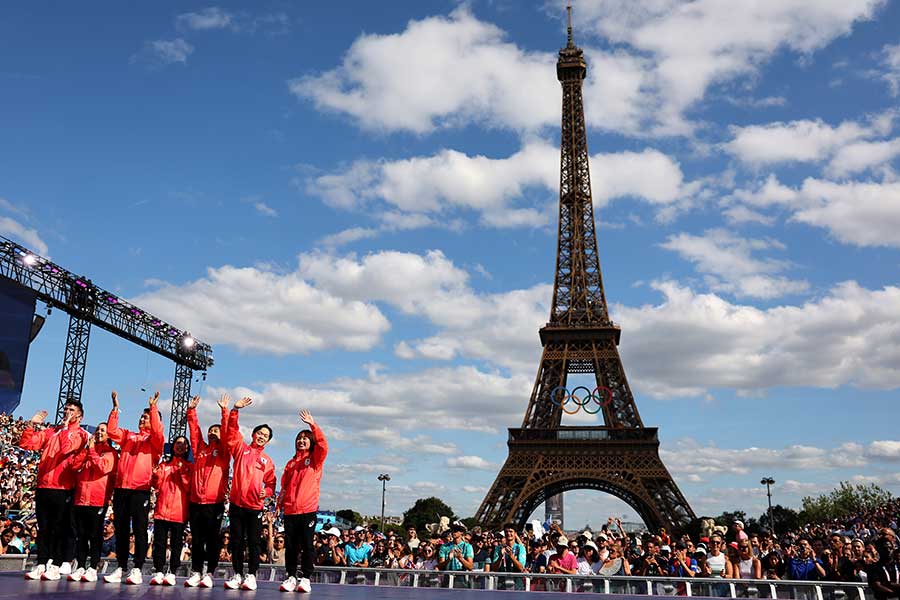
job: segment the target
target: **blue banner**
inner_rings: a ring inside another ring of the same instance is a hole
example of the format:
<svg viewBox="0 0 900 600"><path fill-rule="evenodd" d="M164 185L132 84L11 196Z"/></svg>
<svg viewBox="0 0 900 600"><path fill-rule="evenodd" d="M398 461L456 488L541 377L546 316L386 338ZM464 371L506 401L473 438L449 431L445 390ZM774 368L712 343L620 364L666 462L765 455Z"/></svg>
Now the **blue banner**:
<svg viewBox="0 0 900 600"><path fill-rule="evenodd" d="M35 307L36 296L32 291L0 276L0 412L11 414L19 406L24 381L31 330Z"/></svg>

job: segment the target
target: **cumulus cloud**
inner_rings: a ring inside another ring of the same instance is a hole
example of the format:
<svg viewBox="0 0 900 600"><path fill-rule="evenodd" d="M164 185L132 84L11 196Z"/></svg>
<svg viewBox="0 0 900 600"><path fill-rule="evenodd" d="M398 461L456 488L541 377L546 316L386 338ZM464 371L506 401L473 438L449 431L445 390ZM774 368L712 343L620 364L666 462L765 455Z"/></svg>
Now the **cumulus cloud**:
<svg viewBox="0 0 900 600"><path fill-rule="evenodd" d="M731 127L732 139L724 145L726 150L744 162L756 166L795 162L821 162L833 156L831 169L836 172L852 172L854 153L859 156L860 150L851 151L851 156L840 156L840 152L851 144L874 137L886 135L891 131L894 113L885 113L866 122L846 121L834 127L820 120L802 120L787 122L779 122L741 127ZM860 162L857 158L856 165L868 166L872 162Z"/></svg>
<svg viewBox="0 0 900 600"><path fill-rule="evenodd" d="M798 306L786 305L764 309L732 303L715 294L700 294L674 282L666 281L652 284L663 296L662 303L637 307L613 306L610 312L624 330L621 352L635 387L658 397L698 396L713 388L731 388L747 393L770 388L800 386L831 388L846 385L863 388L890 389L900 385L900 288L889 286L876 290L865 289L854 282L835 284L827 295Z"/></svg>
<svg viewBox="0 0 900 600"><path fill-rule="evenodd" d="M298 407L306 408L331 430L332 424L342 430L344 439L366 441L397 452L424 444L429 454L440 455L456 454L458 448L452 443L435 441L420 431L466 430L494 434L521 418L530 394L531 376L506 376L469 366L454 366L425 369L407 373L381 373L358 378L344 377L316 385L297 383L271 382L231 389L209 388L211 397L228 391L233 397L249 396L253 398L254 420L262 419L271 424L278 438L296 433ZM203 402L203 418L217 418L215 402Z"/></svg>
<svg viewBox="0 0 900 600"><path fill-rule="evenodd" d="M670 447L660 448L660 456L674 475L695 474L703 476L713 476L730 474L743 475L765 468L777 467L781 469L806 470L860 468L867 464L864 446L853 442L844 443L834 448L823 448L801 445L793 445L780 449L753 447L736 449L719 447L715 445L704 446L692 439L681 439ZM691 455L691 461L678 460L678 456Z"/></svg>
<svg viewBox="0 0 900 600"><path fill-rule="evenodd" d="M205 277L181 285L167 284L132 299L135 303L159 314L166 314L173 323L191 323L193 333L208 342L230 344L240 349L279 354L295 353L302 354L335 347L350 350L366 350L374 346L390 326L388 320L378 308L370 303L338 297L313 286L296 271L284 274L264 267L238 267L228 265L209 269Z"/></svg>
<svg viewBox="0 0 900 600"><path fill-rule="evenodd" d="M711 229L698 236L686 233L672 235L660 246L677 253L683 258L694 263L698 271L706 275L707 284L714 290L730 293L740 297L752 297L769 299L805 291L809 287L806 281L792 280L778 274L790 266L788 262L771 258L760 259L752 256L756 252L774 249L784 250L784 246L774 240L742 238L729 231L718 229Z"/></svg>
<svg viewBox="0 0 900 600"><path fill-rule="evenodd" d="M849 34L855 22L872 19L885 0L823 0L813 3L802 0L767 0L750 3L722 2L718 0L673 1L643 0L598 0L579 4L577 8L578 29L584 23L612 43L628 45L637 52L650 57L653 63L651 79L657 89L660 132L683 133L691 128L682 114L702 98L711 85L742 75L751 74L777 51L784 49L807 55L826 46L835 38Z"/></svg>
<svg viewBox="0 0 900 600"><path fill-rule="evenodd" d="M48 256L48 246L40 236L36 229L28 227L17 220L10 217L0 216L0 235L10 238L19 242L29 249L43 256Z"/></svg>
<svg viewBox="0 0 900 600"><path fill-rule="evenodd" d="M419 216L476 212L483 224L495 227L541 226L551 222L558 192L558 149L544 142L531 141L511 156L503 158L467 155L454 150L443 150L434 155L393 161L358 161L339 171L315 177L307 181L306 191L322 198L329 205L346 209L365 207L382 201L398 215ZM629 151L591 156L593 196L597 208L616 198L633 197L660 207L672 204L694 192L697 186L685 184L680 165L667 155L650 148L638 152ZM433 225L434 219L420 219L416 226Z"/></svg>
<svg viewBox="0 0 900 600"><path fill-rule="evenodd" d="M885 45L882 50L882 63L883 67L882 78L888 85L893 96L900 94L900 43L893 45Z"/></svg>
<svg viewBox="0 0 900 600"><path fill-rule="evenodd" d="M402 130L425 133L440 127L451 127L473 122L523 131L558 125L560 88L555 76L556 52L528 52L505 40L505 33L493 24L480 21L464 6L445 16L437 16L409 22L404 32L386 35L363 34L347 50L340 67L325 72L293 79L288 82L290 92L299 98L312 101L318 108L348 114L364 128L380 130ZM644 58L622 52L606 52L590 50L587 57L592 66L589 73L603 73L588 79L588 117L593 125L615 130L637 132L648 110L645 105L646 67Z"/></svg>
<svg viewBox="0 0 900 600"><path fill-rule="evenodd" d="M798 189L781 184L775 176L770 175L765 182L756 189L738 190L732 194L731 199L759 207L777 207L788 211L791 220L826 229L840 242L863 247L900 247L900 190L900 182L894 181L880 182L866 182L848 181L839 183L808 177Z"/></svg>

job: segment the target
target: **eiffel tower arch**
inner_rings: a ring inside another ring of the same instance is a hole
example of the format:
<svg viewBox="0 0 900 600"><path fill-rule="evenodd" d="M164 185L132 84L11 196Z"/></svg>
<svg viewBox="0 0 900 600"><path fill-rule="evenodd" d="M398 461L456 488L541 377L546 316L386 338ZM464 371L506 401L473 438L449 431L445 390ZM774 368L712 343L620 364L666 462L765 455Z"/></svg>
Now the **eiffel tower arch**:
<svg viewBox="0 0 900 600"><path fill-rule="evenodd" d="M657 429L644 427L618 353L621 330L610 320L602 279L593 211L582 88L587 66L582 50L573 43L570 6L567 45L558 52L557 75L562 87L559 220L556 270L549 322L539 330L543 352L531 396L521 428L509 429L509 455L475 516L486 527L495 528L509 521L523 524L535 508L556 494L577 489L592 489L608 493L628 503L652 530L664 526L673 531L684 529L694 518L693 512L660 458ZM568 397L579 401L572 405L575 411L592 401L595 413L602 413L604 426L576 427L560 425ZM569 374L593 374L597 387L577 394L566 389Z"/></svg>

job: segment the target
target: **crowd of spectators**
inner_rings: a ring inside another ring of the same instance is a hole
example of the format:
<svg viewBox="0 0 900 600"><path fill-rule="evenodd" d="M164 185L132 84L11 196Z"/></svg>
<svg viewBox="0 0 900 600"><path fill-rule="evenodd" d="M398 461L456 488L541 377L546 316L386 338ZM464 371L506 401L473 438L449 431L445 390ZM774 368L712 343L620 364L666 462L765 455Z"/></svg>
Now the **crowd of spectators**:
<svg viewBox="0 0 900 600"><path fill-rule="evenodd" d="M732 578L736 579L813 580L869 583L878 598L896 597L900 560L897 536L900 500L894 500L874 510L837 521L812 524L775 536L765 532L748 534L737 520L725 532L721 526L698 534L672 538L665 530L627 534L618 520L611 518L598 530L566 533L555 524L546 532L537 521L521 529L509 524L500 531L468 530L457 522L445 530L380 533L374 526L340 530L328 524L315 536L316 565L436 571L483 571L505 573ZM0 547L0 554L33 554L37 535L33 488L40 453L22 450L16 444L27 421L0 413ZM281 520L275 510L278 496L270 498L264 511L260 562L283 566L285 541ZM104 527L102 558L115 559L115 531L110 513ZM226 565L231 559L227 518L223 525L220 561ZM186 563L190 557L190 533L188 529L181 559Z"/></svg>

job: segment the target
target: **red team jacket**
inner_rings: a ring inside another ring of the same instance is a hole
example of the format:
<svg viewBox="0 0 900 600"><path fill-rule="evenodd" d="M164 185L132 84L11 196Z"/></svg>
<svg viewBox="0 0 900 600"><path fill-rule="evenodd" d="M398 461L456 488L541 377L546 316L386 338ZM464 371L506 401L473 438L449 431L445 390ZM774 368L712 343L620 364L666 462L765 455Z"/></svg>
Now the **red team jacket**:
<svg viewBox="0 0 900 600"><path fill-rule="evenodd" d="M285 467L281 481L282 496L280 501L283 506L285 515L293 515L310 513L318 511L320 491L320 483L323 472L323 466L328 450L327 442L323 432L318 426L314 425L311 429L315 442L311 451L298 451Z"/></svg>
<svg viewBox="0 0 900 600"><path fill-rule="evenodd" d="M194 459L191 483L190 502L198 504L212 504L224 502L229 470L231 455L226 447L228 419L228 411L222 408L220 442L205 442L197 418L196 409L187 409L187 422L189 430L191 447Z"/></svg>
<svg viewBox="0 0 900 600"><path fill-rule="evenodd" d="M262 510L265 498L274 495L276 483L275 468L273 461L257 444L247 444L243 441L238 422L238 409L233 409L229 416L227 432L228 438L227 446L234 460L230 503L251 510Z"/></svg>
<svg viewBox="0 0 900 600"><path fill-rule="evenodd" d="M41 457L38 468L37 488L51 489L70 490L75 487L75 474L71 467L72 461L85 445L90 435L75 422L66 427L61 426L50 427L37 432L29 422L21 436L19 443L20 447L27 450L41 451Z"/></svg>
<svg viewBox="0 0 900 600"><path fill-rule="evenodd" d="M112 494L118 456L116 452L108 443L96 444L93 448L86 448L76 456L71 467L76 471L76 480L74 505L81 506L102 507L107 505Z"/></svg>
<svg viewBox="0 0 900 600"><path fill-rule="evenodd" d="M150 491L153 467L158 463L163 451L164 441L163 428L157 406L152 406L149 413L150 419L150 430L134 432L118 428L119 411L112 409L107 422L107 428L109 439L119 443L121 448L116 479L116 487L119 488Z"/></svg>
<svg viewBox="0 0 900 600"><path fill-rule="evenodd" d="M192 464L175 456L171 461L162 463L154 469L151 484L157 491L156 505L154 513L154 519L180 523L185 523L188 519L188 503Z"/></svg>

